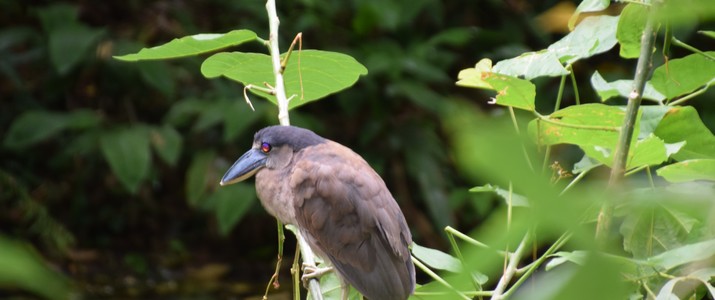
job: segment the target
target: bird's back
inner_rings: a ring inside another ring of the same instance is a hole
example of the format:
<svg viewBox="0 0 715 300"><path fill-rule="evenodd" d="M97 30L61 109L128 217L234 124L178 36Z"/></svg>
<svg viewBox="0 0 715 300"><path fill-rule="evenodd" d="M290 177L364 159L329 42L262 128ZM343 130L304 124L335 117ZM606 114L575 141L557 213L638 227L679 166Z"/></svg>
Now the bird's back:
<svg viewBox="0 0 715 300"><path fill-rule="evenodd" d="M331 141L306 148L296 153L289 183L295 194L295 217L299 227L314 250L324 258L329 259L340 275L366 297L373 300L392 299L407 299L414 289L415 281L415 272L408 248L412 240L404 216L381 178L361 157L342 145Z"/></svg>

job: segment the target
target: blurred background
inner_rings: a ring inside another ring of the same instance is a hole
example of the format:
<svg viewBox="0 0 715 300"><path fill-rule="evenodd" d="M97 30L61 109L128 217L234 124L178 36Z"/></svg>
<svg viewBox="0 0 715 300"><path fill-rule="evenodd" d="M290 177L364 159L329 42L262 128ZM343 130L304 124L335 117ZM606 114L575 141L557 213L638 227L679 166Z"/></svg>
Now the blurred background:
<svg viewBox="0 0 715 300"><path fill-rule="evenodd" d="M222 173L250 146L254 131L277 122L277 108L253 95L254 112L243 102L241 85L226 79L205 79L198 69L206 56L155 62L125 63L111 58L187 35L249 29L267 39L268 26L264 1L79 1L4 1L0 1L0 200L0 266L23 269L22 277L10 278L0 269L0 297L29 298L39 295L51 298L66 291L66 282L89 298L186 298L203 299L260 297L273 270L277 252L276 222L259 206L251 181L225 189L217 186ZM285 50L298 32L303 32L303 48L341 52L353 56L370 70L352 88L291 111L291 122L353 148L380 173L405 213L417 244L450 251L442 228L449 225L467 232L478 226L500 202L493 195L468 193L469 188L489 182L489 174L471 176L452 160L443 121L453 107L470 107L482 118L501 118L509 113L487 104L491 94L454 86L458 72L487 57L495 61L544 48L567 33L567 22L578 1L493 0L489 1L381 0L278 1L281 47ZM620 60L616 49L574 66L582 102L598 102L587 80L596 69L608 80L631 78L635 62ZM551 113L559 84L558 79L536 79L539 112ZM289 265L296 246L292 236L288 235L280 289L273 294L290 296ZM713 49L713 40L694 34L694 26L678 28L678 38L702 49ZM715 101L692 101L711 130L715 129ZM555 157L567 171L582 156L578 152L557 149ZM266 52L261 44L251 43L230 50ZM564 107L573 103L573 89L565 90ZM713 99L712 89L699 99ZM673 48L676 57L685 52Z"/></svg>

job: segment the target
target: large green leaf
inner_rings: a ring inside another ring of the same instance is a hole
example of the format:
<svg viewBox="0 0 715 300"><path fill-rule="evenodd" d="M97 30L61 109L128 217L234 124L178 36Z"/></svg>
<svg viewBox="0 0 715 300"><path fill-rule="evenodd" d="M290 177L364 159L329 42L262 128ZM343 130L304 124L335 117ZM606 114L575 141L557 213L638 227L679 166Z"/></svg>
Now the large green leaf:
<svg viewBox="0 0 715 300"><path fill-rule="evenodd" d="M668 165L657 170L657 174L670 182L684 182L698 180L706 180L715 181L715 159L694 159L692 160L688 160Z"/></svg>
<svg viewBox="0 0 715 300"><path fill-rule="evenodd" d="M240 221L245 214L257 200L254 185L248 183L240 182L227 186L218 188L211 197L217 203L216 214L219 231L223 236L228 235L233 227Z"/></svg>
<svg viewBox="0 0 715 300"><path fill-rule="evenodd" d="M585 58L607 51L614 47L617 43L616 36L617 25L619 17L615 17L604 15L589 17L585 19L570 33L558 41L548 47L548 51L554 53L559 59L563 63L571 64L576 61Z"/></svg>
<svg viewBox="0 0 715 300"><path fill-rule="evenodd" d="M571 106L557 111L550 115L547 120L540 119L536 119L529 123L529 134L537 140L540 145L550 145L566 143L582 146L592 145L593 146L611 146L615 145L618 138L618 132L625 115L625 111L621 108L599 104L583 104L585 105Z"/></svg>
<svg viewBox="0 0 715 300"><path fill-rule="evenodd" d="M658 137L652 135L644 139L637 140L632 146L628 154L626 169L627 170L643 166L651 166L663 163L672 153L676 152L682 147L684 143L670 144L666 144ZM614 148L601 146L587 145L580 148L590 157L605 165L612 166L613 158Z"/></svg>
<svg viewBox="0 0 715 300"><path fill-rule="evenodd" d="M301 50L293 53L288 61L284 74L284 79L286 94L290 99L289 108L291 109L326 96L352 86L357 80L359 76L367 74L366 68L350 56L340 53L316 50ZM205 77L212 78L223 76L244 84L265 88L267 83L272 86L275 80L270 56L256 53L229 52L231 53L219 53L210 57L202 64L201 71ZM276 97L251 88L252 93L263 97L276 104Z"/></svg>
<svg viewBox="0 0 715 300"><path fill-rule="evenodd" d="M44 111L29 111L22 114L14 120L7 132L3 142L6 147L13 149L22 149L52 137L66 129L83 129L97 126L101 120L97 114L88 110L77 110L72 112L64 113Z"/></svg>
<svg viewBox="0 0 715 300"><path fill-rule="evenodd" d="M439 250L423 247L413 242L411 249L413 255L418 259L428 265L432 268L441 270L445 270L457 273L462 270L462 265L460 261L456 258Z"/></svg>
<svg viewBox="0 0 715 300"><path fill-rule="evenodd" d="M647 262L661 270L667 270L679 266L693 262L700 261L710 258L715 254L715 239L694 243L671 249L654 256L648 258Z"/></svg>
<svg viewBox="0 0 715 300"><path fill-rule="evenodd" d="M101 150L114 173L126 189L132 193L136 193L141 183L145 180L148 175L151 164L150 145L150 140L147 128L140 126L133 126L131 127L123 128L104 132L100 139Z"/></svg>
<svg viewBox="0 0 715 300"><path fill-rule="evenodd" d="M640 56L641 40L649 11L647 6L637 3L631 3L626 6L621 13L620 19L618 23L618 28L616 34L620 47L620 56L626 58L636 58Z"/></svg>
<svg viewBox="0 0 715 300"><path fill-rule="evenodd" d="M539 52L528 52L514 58L500 61L494 66L493 71L496 73L517 77L523 76L525 79L530 80L537 77L548 76L554 77L568 75L569 71L565 69L555 54L547 51L541 51Z"/></svg>
<svg viewBox="0 0 715 300"><path fill-rule="evenodd" d="M628 98L633 88L633 80L618 80L611 82L607 82L596 70L591 78L591 84L596 92L600 97L602 102L614 97L619 96L626 98ZM665 100L665 97L656 90L655 90L650 82L647 82L643 93L642 99L651 100L661 103Z"/></svg>
<svg viewBox="0 0 715 300"><path fill-rule="evenodd" d="M142 49L137 53L119 56L115 56L116 59L127 61L149 60L178 58L206 53L241 44L256 39L256 34L249 30L234 30L223 34L209 33L205 33L188 36L179 39L175 39L163 45Z"/></svg>
<svg viewBox="0 0 715 300"><path fill-rule="evenodd" d="M669 60L669 62L657 68L654 72L650 82L656 90L663 94L666 98L671 99L694 91L707 85L712 85L715 80L715 62L707 57L696 53L682 58ZM715 51L704 52L711 56L715 56Z"/></svg>
<svg viewBox="0 0 715 300"><path fill-rule="evenodd" d="M47 299L72 299L71 294L71 286L69 281L58 273L50 269L40 256L37 255L37 251L28 245L10 240L0 235L0 249L2 249L2 255L0 255L0 287L13 289L18 288L44 297Z"/></svg>
<svg viewBox="0 0 715 300"><path fill-rule="evenodd" d="M704 125L695 108L688 106L683 107L672 107L659 124L654 133L667 143L675 143L685 141L687 142L680 151L672 156L679 161L691 159L708 158L715 158L715 137L711 131Z"/></svg>
<svg viewBox="0 0 715 300"><path fill-rule="evenodd" d="M686 239L698 220L685 213L673 209L673 208L658 205L653 207L646 207L630 213L626 216L619 230L623 236L623 246L625 250L633 254L636 259L643 259L675 249L686 244Z"/></svg>

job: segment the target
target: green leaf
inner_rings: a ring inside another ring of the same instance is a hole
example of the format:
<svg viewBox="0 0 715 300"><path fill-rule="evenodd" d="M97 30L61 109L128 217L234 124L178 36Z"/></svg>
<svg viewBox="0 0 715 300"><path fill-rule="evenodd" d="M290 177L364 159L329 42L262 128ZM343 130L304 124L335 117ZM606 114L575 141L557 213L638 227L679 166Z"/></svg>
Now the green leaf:
<svg viewBox="0 0 715 300"><path fill-rule="evenodd" d="M641 40L649 12L649 10L645 5L641 4L631 3L626 6L621 13L616 36L620 45L620 56L624 58L637 58L640 56Z"/></svg>
<svg viewBox="0 0 715 300"><path fill-rule="evenodd" d="M531 111L535 111L535 98L536 96L534 84L529 81L505 75L495 73L491 73L483 78L485 82L489 84L497 93L495 100L495 103L500 105L513 107Z"/></svg>
<svg viewBox="0 0 715 300"><path fill-rule="evenodd" d="M136 193L140 185L146 178L149 174L149 169L151 165L150 146L150 141L147 128L137 126L136 126L104 132L100 139L100 144L102 152L114 173L126 189L132 193Z"/></svg>
<svg viewBox="0 0 715 300"><path fill-rule="evenodd" d="M636 140L628 154L628 158L626 170L628 170L647 165L657 165L665 161L668 157L667 148L664 142L659 138L655 136L649 136L647 139ZM614 146L609 147L603 146L594 146L581 146L582 150L590 157L595 159L599 162L612 167L613 160Z"/></svg>
<svg viewBox="0 0 715 300"><path fill-rule="evenodd" d="M664 95L667 99L672 99L679 96L690 93L707 85L712 85L715 80L715 62L703 55L695 53L682 58L671 60L661 66L656 68L650 81L654 88ZM715 56L715 51L704 52L711 56Z"/></svg>
<svg viewBox="0 0 715 300"><path fill-rule="evenodd" d="M350 56L340 53L316 50L304 50L292 53L283 75L286 91L286 95L290 98L289 109L314 101L349 87L353 85L361 75L367 74L366 68ZM242 83L259 87L265 87L265 83L273 84L275 79L273 74L270 56L264 54L252 53L233 52L229 53L219 53L210 57L202 64L201 71L205 77L212 78L223 76ZM265 98L276 105L276 97L251 88L252 93Z"/></svg>
<svg viewBox="0 0 715 300"><path fill-rule="evenodd" d="M554 77L568 75L570 72L563 67L557 56L553 53L545 51L538 52L527 52L515 58L500 61L493 67L493 72L516 77L523 77L528 80L539 77L546 76Z"/></svg>
<svg viewBox="0 0 715 300"><path fill-rule="evenodd" d="M585 263L588 256L588 251L579 250L571 252L560 251L549 256L555 257L549 261L545 266L545 270L548 271L559 265L560 265L566 262L571 262L579 265L583 265Z"/></svg>
<svg viewBox="0 0 715 300"><path fill-rule="evenodd" d="M697 220L685 213L661 205L657 205L652 207L644 207L641 209L627 214L620 228L620 232L623 236L623 249L633 254L634 258L641 259L652 257L647 260L657 265L660 264L652 261L654 255L668 252L684 245L689 234Z"/></svg>
<svg viewBox="0 0 715 300"><path fill-rule="evenodd" d="M229 142L236 138L241 133L245 131L261 117L261 106L255 105L256 111L252 111L245 102L240 99L236 99L234 100L228 100L229 103L224 111L223 117L224 125L224 142Z"/></svg>
<svg viewBox="0 0 715 300"><path fill-rule="evenodd" d="M233 227L237 224L256 201L255 187L251 184L239 182L228 186L218 188L211 198L217 203L216 214L218 224L219 232L224 236L228 235Z"/></svg>
<svg viewBox="0 0 715 300"><path fill-rule="evenodd" d="M176 83L174 76L167 63L162 61L145 61L138 64L138 66L142 79L149 85L168 97L173 97Z"/></svg>
<svg viewBox="0 0 715 300"><path fill-rule="evenodd" d="M585 19L570 33L558 41L548 47L548 51L554 53L562 63L571 64L578 60L592 56L609 50L615 46L617 42L616 37L616 30L619 17L615 17L603 15L601 16L589 17Z"/></svg>
<svg viewBox="0 0 715 300"><path fill-rule="evenodd" d="M209 176L212 171L212 166L217 154L211 151L203 151L195 155L186 173L186 182L185 189L187 202L192 206L196 207L207 194L210 188L215 186L218 184L212 181L213 177Z"/></svg>
<svg viewBox="0 0 715 300"><path fill-rule="evenodd" d="M614 97L619 96L626 98L628 98L633 88L633 80L619 80L611 82L606 82L597 70L591 77L591 83L594 89L601 99L602 102ZM655 90L650 82L647 81L642 98L644 99L651 100L661 103L665 100L665 97L656 90Z"/></svg>
<svg viewBox="0 0 715 300"><path fill-rule="evenodd" d="M164 125L165 126L152 128L151 133L151 144L161 159L171 166L175 166L181 153L182 147L182 137L172 126Z"/></svg>
<svg viewBox="0 0 715 300"><path fill-rule="evenodd" d="M223 34L205 33L188 36L173 40L163 45L142 49L137 53L119 56L115 56L116 59L127 61L133 61L177 58L201 54L211 52L225 48L242 44L256 39L256 34L249 30L234 30Z"/></svg>
<svg viewBox="0 0 715 300"><path fill-rule="evenodd" d="M474 187L468 190L471 192L479 193L482 192L493 192L500 196L508 206L510 202L512 206L524 207L528 207L529 205L528 199L524 196L511 192L511 200L509 202L510 195L509 191L501 188L497 186L494 186L490 184L486 184L486 185Z"/></svg>
<svg viewBox="0 0 715 300"><path fill-rule="evenodd" d="M1 236L0 237L0 249L2 249L2 255L0 255L0 284L3 288L13 290L17 288L45 297L47 299L71 299L71 289L70 282L60 274L48 268L46 263L42 258L37 255L37 250L26 244L20 243Z"/></svg>
<svg viewBox="0 0 715 300"><path fill-rule="evenodd" d="M476 88L481 89L488 89L493 90L492 86L482 78L492 72L492 60L484 58L480 60L475 66L474 68L469 68L461 70L458 75L458 80L455 85L466 87Z"/></svg>
<svg viewBox="0 0 715 300"><path fill-rule="evenodd" d="M570 106L555 112L549 116L547 120L537 119L530 122L528 129L531 136L537 140L540 145L550 145L566 143L582 146L614 146L618 138L618 131L625 115L624 110L618 107L608 106L601 104L585 104L576 106Z"/></svg>
<svg viewBox="0 0 715 300"><path fill-rule="evenodd" d="M654 133L667 143L674 143L686 141L686 143L679 152L673 155L673 158L679 161L693 159L708 158L715 159L715 137L703 123L694 107L686 106L684 107L672 107L666 114L656 129Z"/></svg>
<svg viewBox="0 0 715 300"><path fill-rule="evenodd" d="M656 171L658 175L670 182L682 182L698 180L704 180L715 181L715 159L695 159L691 160L687 160L672 164L661 168Z"/></svg>
<svg viewBox="0 0 715 300"><path fill-rule="evenodd" d="M62 113L49 112L45 111L28 111L16 118L11 125L4 139L4 145L9 148L14 149L21 149L27 147L56 135L66 127L67 123L66 119Z"/></svg>
<svg viewBox="0 0 715 300"><path fill-rule="evenodd" d="M462 265L460 261L456 258L439 250L423 247L413 242L411 249L413 255L421 261L432 268L442 270L458 273L462 270Z"/></svg>
<svg viewBox="0 0 715 300"><path fill-rule="evenodd" d="M603 165L603 163L601 163L587 155L584 155L580 161L574 164L574 166L572 172L574 174L579 174L583 172L587 172L596 167Z"/></svg>
<svg viewBox="0 0 715 300"><path fill-rule="evenodd" d="M640 120L639 132L638 139L644 139L654 133L656 129L662 120L665 115L670 109L670 107L664 106L640 106L641 115Z"/></svg>
<svg viewBox="0 0 715 300"><path fill-rule="evenodd" d="M581 13L590 12L595 12L605 10L610 4L610 0L583 0L578 6L572 16L569 20L568 25L569 30L573 30L576 22Z"/></svg>
<svg viewBox="0 0 715 300"><path fill-rule="evenodd" d="M715 31L710 31L700 30L702 31L698 31L698 33L714 39L715 39Z"/></svg>
<svg viewBox="0 0 715 300"><path fill-rule="evenodd" d="M689 244L669 250L648 258L646 261L650 264L661 270L668 270L678 266L684 265L693 262L704 260L712 257L715 253L715 239Z"/></svg>
<svg viewBox="0 0 715 300"><path fill-rule="evenodd" d="M63 26L52 30L49 34L49 40L48 44L50 60L58 73L62 75L66 74L79 63L87 57L88 52L99 40L106 31L102 29L95 29L87 27L83 25L78 24L70 26Z"/></svg>

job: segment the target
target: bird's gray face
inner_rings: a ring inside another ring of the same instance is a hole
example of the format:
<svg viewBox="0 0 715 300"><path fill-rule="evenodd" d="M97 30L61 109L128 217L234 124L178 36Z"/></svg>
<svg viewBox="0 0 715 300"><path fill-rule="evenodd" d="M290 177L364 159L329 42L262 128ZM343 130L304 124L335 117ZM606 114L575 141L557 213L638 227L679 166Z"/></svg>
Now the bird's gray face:
<svg viewBox="0 0 715 300"><path fill-rule="evenodd" d="M251 177L263 168L274 169L278 169L286 167L291 161L293 154L293 149L288 145L273 146L270 141L263 141L255 140L252 148L242 155L226 172L221 180L220 185L227 185L242 181Z"/></svg>

